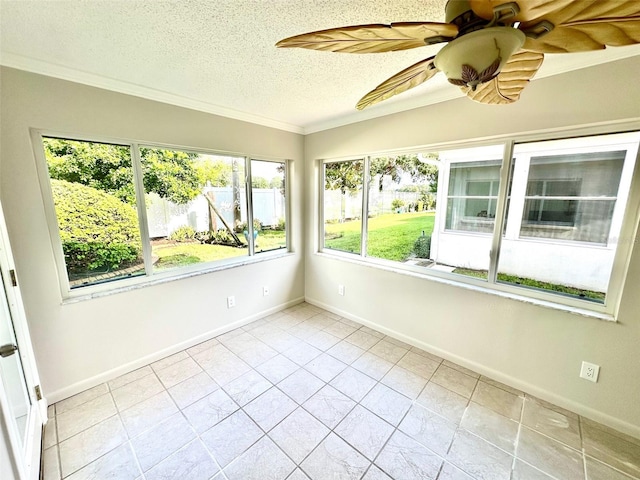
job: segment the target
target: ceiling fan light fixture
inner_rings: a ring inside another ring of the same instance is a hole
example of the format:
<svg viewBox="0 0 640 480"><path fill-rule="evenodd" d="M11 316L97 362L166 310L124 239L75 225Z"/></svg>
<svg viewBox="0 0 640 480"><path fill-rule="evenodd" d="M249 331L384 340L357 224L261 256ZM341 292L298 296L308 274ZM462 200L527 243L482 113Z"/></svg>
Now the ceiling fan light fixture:
<svg viewBox="0 0 640 480"><path fill-rule="evenodd" d="M467 86L475 90L476 86L490 80L496 76L510 57L522 47L525 41L525 34L521 31L511 27L504 26L500 27L492 27L472 32L456 38L441 49L436 56L434 62L437 68L444 73L451 83L460 86Z"/></svg>

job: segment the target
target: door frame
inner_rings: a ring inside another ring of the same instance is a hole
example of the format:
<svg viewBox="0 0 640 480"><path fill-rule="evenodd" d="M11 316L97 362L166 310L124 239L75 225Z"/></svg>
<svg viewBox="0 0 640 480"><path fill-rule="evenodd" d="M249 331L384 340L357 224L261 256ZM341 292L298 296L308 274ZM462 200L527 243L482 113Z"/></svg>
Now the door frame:
<svg viewBox="0 0 640 480"><path fill-rule="evenodd" d="M7 302L16 337L16 341L19 348L17 352L20 356L31 406L28 417L28 421L23 444L14 426L14 418L9 409L8 397L2 382L0 382L0 433L7 448L9 457L12 462L13 474L17 480L38 480L40 474L41 452L43 427L47 420L47 403L41 392L39 376L37 370L28 324L16 275L14 263L2 207L0 202L0 272L5 288Z"/></svg>

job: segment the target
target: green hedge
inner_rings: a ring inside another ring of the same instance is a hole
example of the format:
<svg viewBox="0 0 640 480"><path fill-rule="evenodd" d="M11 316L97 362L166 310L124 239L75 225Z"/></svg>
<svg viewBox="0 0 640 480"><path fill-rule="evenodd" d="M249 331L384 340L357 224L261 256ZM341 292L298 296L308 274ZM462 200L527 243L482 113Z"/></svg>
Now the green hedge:
<svg viewBox="0 0 640 480"><path fill-rule="evenodd" d="M68 273L76 274L91 271L106 271L115 270L140 261L141 255L141 243L136 210L114 196L93 188L76 183L72 183L60 180L51 180L53 196Z"/></svg>

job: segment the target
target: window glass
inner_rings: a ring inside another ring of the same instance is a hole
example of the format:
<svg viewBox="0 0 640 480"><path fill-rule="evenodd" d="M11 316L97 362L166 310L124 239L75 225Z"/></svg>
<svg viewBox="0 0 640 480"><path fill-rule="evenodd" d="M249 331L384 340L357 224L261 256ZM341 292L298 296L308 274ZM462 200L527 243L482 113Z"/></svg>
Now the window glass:
<svg viewBox="0 0 640 480"><path fill-rule="evenodd" d="M283 249L287 247L286 225L286 198L285 194L286 164L282 162L276 162L256 160L251 160L251 169L253 205L253 218L255 246L255 252L263 252L272 250ZM249 235L244 233L247 229L243 229L243 235Z"/></svg>
<svg viewBox="0 0 640 480"><path fill-rule="evenodd" d="M438 154L407 154L402 155L372 158L369 163L368 206L367 256L406 263L427 264L429 259L429 247L434 226L438 173Z"/></svg>
<svg viewBox="0 0 640 480"><path fill-rule="evenodd" d="M43 137L43 142L59 232L67 275L71 289L145 274L141 238L137 213L130 146Z"/></svg>
<svg viewBox="0 0 640 480"><path fill-rule="evenodd" d="M617 246L608 240L618 235L628 193L628 186L621 190L623 171L628 152L615 145L609 148L597 146L597 139L591 139L594 152L584 148L562 149L561 153L546 154L548 142L542 142L515 149L509 192L510 203L505 222L505 232L502 240L497 279L500 282L592 301L604 304Z"/></svg>
<svg viewBox="0 0 640 480"><path fill-rule="evenodd" d="M362 203L364 164L364 160L355 160L330 163L324 164L324 193L323 197L324 217L324 248L353 253L361 253Z"/></svg>
<svg viewBox="0 0 640 480"><path fill-rule="evenodd" d="M246 203L244 158L206 154L158 148L142 147L140 153L145 193L145 202L152 255L153 272L161 271L241 256L248 254L248 243L242 232L246 229Z"/></svg>

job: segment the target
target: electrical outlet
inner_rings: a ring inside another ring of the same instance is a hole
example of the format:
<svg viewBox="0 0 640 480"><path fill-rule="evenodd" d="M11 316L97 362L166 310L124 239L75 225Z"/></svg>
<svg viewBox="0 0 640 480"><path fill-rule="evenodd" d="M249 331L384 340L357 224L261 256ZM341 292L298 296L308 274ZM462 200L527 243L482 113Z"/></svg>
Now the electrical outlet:
<svg viewBox="0 0 640 480"><path fill-rule="evenodd" d="M345 294L345 289L344 285L338 285L338 291L339 295L344 296Z"/></svg>
<svg viewBox="0 0 640 480"><path fill-rule="evenodd" d="M600 367L598 365L583 361L581 366L580 377L593 382L597 382Z"/></svg>
<svg viewBox="0 0 640 480"><path fill-rule="evenodd" d="M231 296L227 297L227 307L229 308L233 308L237 305L236 304L235 296Z"/></svg>
<svg viewBox="0 0 640 480"><path fill-rule="evenodd" d="M268 296L269 294L269 287L267 286L263 286L263 296Z"/></svg>

